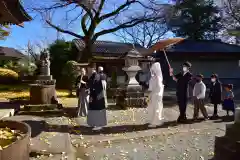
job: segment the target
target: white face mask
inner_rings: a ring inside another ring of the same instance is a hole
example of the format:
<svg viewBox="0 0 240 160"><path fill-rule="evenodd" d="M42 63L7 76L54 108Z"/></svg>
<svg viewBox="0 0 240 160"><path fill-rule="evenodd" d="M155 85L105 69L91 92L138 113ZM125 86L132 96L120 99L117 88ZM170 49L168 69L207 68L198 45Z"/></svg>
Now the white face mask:
<svg viewBox="0 0 240 160"><path fill-rule="evenodd" d="M211 82L216 82L216 80L217 79L213 78L212 77Z"/></svg>
<svg viewBox="0 0 240 160"><path fill-rule="evenodd" d="M187 72L188 70L188 68L187 67L183 67L183 72Z"/></svg>

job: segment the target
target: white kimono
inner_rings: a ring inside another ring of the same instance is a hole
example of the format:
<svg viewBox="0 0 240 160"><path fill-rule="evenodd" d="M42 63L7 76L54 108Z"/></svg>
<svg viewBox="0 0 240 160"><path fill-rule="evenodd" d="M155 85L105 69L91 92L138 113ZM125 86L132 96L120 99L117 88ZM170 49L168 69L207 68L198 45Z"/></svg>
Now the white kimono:
<svg viewBox="0 0 240 160"><path fill-rule="evenodd" d="M152 125L157 125L161 123L162 118L163 104L162 100L163 98L164 86L162 82L163 80L162 74L161 67L159 62L155 62L151 67L150 71L151 71L152 76L149 82L149 89L148 89L150 92L149 97L149 101L147 109L148 113L148 123Z"/></svg>

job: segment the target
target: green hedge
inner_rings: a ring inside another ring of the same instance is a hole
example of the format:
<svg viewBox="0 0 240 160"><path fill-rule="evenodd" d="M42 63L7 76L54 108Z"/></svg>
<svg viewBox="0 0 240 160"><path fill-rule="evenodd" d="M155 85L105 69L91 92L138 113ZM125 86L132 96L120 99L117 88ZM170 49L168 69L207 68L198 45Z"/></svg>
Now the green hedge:
<svg viewBox="0 0 240 160"><path fill-rule="evenodd" d="M18 73L12 70L3 68L0 68L0 83L3 84L9 84L16 83L18 81L19 77Z"/></svg>

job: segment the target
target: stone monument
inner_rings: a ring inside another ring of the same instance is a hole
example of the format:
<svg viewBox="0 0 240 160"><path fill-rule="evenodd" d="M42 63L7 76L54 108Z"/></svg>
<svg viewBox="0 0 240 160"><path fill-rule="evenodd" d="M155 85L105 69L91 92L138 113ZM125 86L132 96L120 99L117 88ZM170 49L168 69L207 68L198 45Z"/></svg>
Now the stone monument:
<svg viewBox="0 0 240 160"><path fill-rule="evenodd" d="M39 60L40 66L39 65L40 73L35 81L35 83L31 84L30 85L30 103L33 104L55 104L57 103L57 99L55 86L56 80L52 79L52 75L50 75L50 62L49 55L48 51L45 50L45 51L41 53L40 58L40 62Z"/></svg>
<svg viewBox="0 0 240 160"><path fill-rule="evenodd" d="M144 93L142 89L142 87L135 78L139 70L140 72L141 68L139 65L139 59L143 58L143 56L136 50L134 46L133 45L133 49L131 50L123 57L125 61L125 66L123 67L123 71L125 71L128 76L128 80L125 85L124 87L117 88L117 94L116 101L116 105L118 105L124 108L129 106L130 107L138 106L139 107L145 105L145 100Z"/></svg>
<svg viewBox="0 0 240 160"><path fill-rule="evenodd" d="M234 124L227 124L226 127L226 131L224 136L215 138L215 154L214 159L219 160L239 160L240 154L240 107L237 107L235 113L235 117Z"/></svg>
<svg viewBox="0 0 240 160"><path fill-rule="evenodd" d="M52 76L50 74L50 59L48 51L44 51L46 52L41 53L40 58L40 75L38 75L38 79L41 80L52 80Z"/></svg>

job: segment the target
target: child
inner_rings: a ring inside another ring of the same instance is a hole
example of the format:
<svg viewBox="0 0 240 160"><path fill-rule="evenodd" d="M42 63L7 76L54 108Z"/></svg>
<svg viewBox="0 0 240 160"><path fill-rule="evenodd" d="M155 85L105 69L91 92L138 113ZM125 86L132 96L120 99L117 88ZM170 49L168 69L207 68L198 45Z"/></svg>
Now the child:
<svg viewBox="0 0 240 160"><path fill-rule="evenodd" d="M229 111L232 111L234 115L235 109L234 100L233 102L234 95L232 91L233 87L233 85L231 84L229 84L224 87L226 91L226 92L223 103L223 110L226 110L227 114L228 117L229 115Z"/></svg>
<svg viewBox="0 0 240 160"><path fill-rule="evenodd" d="M212 74L211 79L210 91L209 96L210 99L212 104L214 105L214 112L212 117L210 118L213 119L217 119L218 117L218 105L222 103L222 89L221 84L218 78L218 75L216 74Z"/></svg>
<svg viewBox="0 0 240 160"><path fill-rule="evenodd" d="M196 78L196 82L197 82L194 86L193 92L194 102L194 111L193 120L197 120L199 115L199 109L200 109L203 115L205 120L209 119L208 118L208 114L206 109L204 105L205 94L206 92L206 87L202 80L203 79L203 75L197 75Z"/></svg>

